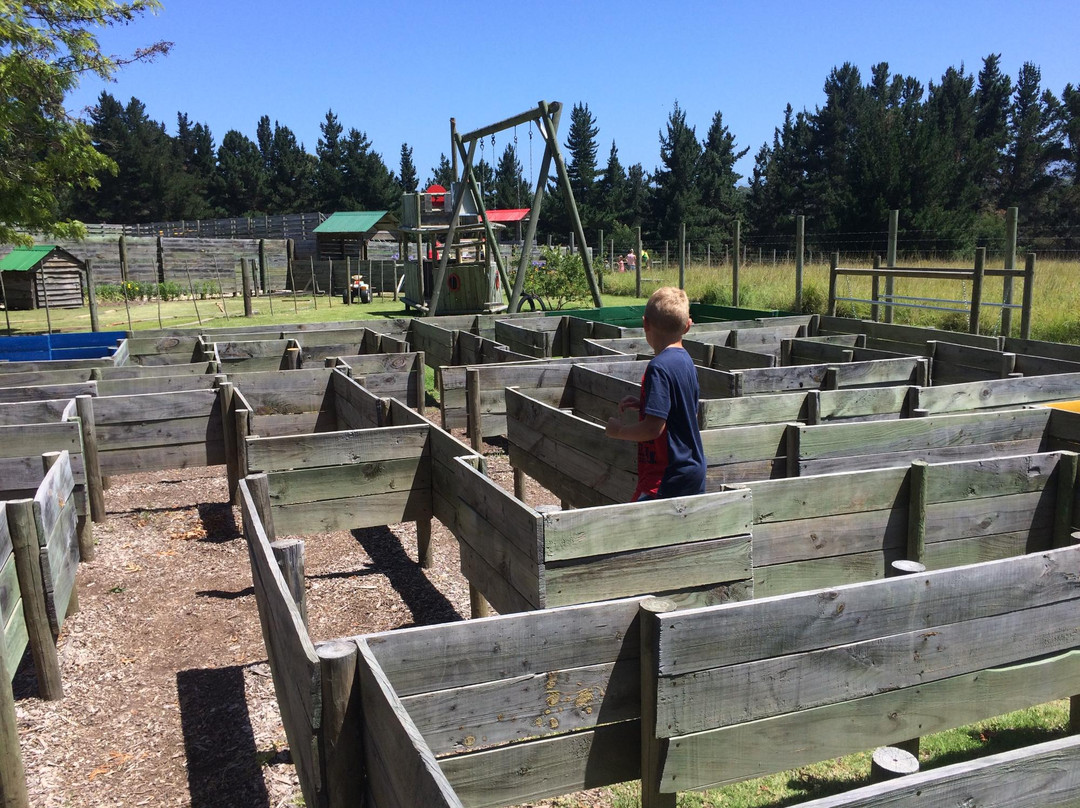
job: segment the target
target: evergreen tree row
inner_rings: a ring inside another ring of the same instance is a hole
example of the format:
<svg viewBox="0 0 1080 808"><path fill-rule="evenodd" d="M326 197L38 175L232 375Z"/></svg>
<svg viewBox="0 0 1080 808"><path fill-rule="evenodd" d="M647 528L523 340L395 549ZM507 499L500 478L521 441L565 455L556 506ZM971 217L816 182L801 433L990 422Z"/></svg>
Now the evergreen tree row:
<svg viewBox="0 0 1080 808"><path fill-rule="evenodd" d="M891 210L898 209L905 240L935 251L968 250L976 241L1000 232L1003 209L1018 206L1024 231L1080 236L1080 90L1068 84L1059 97L1042 87L1039 68L1026 62L1014 81L1000 70L1000 56L987 55L977 75L952 67L926 88L916 78L890 73L888 63L875 64L867 82L849 62L831 71L824 84L824 105L796 113L789 103L771 141L758 150L748 187L733 166L745 155L718 110L700 139L677 100L658 138L660 164L650 173L639 163L624 168L613 139L604 164L600 165L599 126L587 103L574 104L562 148L570 185L588 240L602 228L621 252L633 244L634 229L641 226L645 240L676 240L683 224L690 241L719 248L730 243L735 220L742 220L744 233L758 241L791 239L795 215L805 215L818 240L818 249L851 249L863 233L880 234ZM134 98L125 106L104 92L90 116L93 145L117 163L117 174L102 176L99 190L79 192L69 200L69 213L86 221L132 222L361 209L397 209L402 193L417 190L419 177L409 145L402 143L397 174L389 169L362 130L344 128L332 111L327 112L314 154L307 153L290 129L265 116L258 122L255 142L233 129L216 147L209 128L179 113L175 138L146 116L144 104ZM480 150L474 172L487 208L526 208L532 206L532 152L526 176L515 139L498 155ZM563 242L572 229L563 188L550 173L539 231ZM426 181L450 185L452 165L444 153Z"/></svg>

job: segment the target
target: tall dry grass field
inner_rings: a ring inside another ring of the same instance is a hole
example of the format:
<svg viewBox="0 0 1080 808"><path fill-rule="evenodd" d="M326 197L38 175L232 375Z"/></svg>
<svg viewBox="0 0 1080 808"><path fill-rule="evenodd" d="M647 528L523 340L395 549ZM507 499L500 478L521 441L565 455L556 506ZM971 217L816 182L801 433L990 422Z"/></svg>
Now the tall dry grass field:
<svg viewBox="0 0 1080 808"><path fill-rule="evenodd" d="M1033 292L1032 339L1080 343L1080 261L1037 261ZM909 298L918 308L895 308L893 322L967 331L972 283L964 281L923 279L897 279L893 294ZM795 263L764 261L741 266L739 276L739 306L750 308L795 311ZM686 268L686 290L691 300L722 305L732 305L732 267L693 263ZM821 261L804 265L803 312L825 313L828 304L829 266ZM985 334L1000 334L1002 300L1003 278L989 277L984 279L980 331ZM836 297L867 301L871 296L872 280L868 277L839 276ZM678 267L648 268L642 290L645 297L659 285L678 285ZM635 279L631 273L613 273L604 276L604 291L609 294L634 296ZM960 261L898 261L903 267L971 269L973 264ZM838 315L870 318L870 303L840 301ZM1013 280L1013 304L1020 304L1023 294L1023 281ZM871 261L842 259L841 266L871 268ZM1011 336L1019 335L1021 315L1019 308L1013 311ZM1001 268L1001 263L988 262L987 268Z"/></svg>

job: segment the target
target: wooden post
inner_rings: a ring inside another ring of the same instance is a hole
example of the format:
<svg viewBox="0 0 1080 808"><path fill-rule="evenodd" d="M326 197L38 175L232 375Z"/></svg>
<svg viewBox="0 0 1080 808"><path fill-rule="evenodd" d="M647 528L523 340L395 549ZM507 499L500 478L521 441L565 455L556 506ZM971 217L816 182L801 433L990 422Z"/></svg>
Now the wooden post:
<svg viewBox="0 0 1080 808"><path fill-rule="evenodd" d="M235 412L235 431L237 451L238 478L247 477L249 472L247 439L250 434L250 410L237 408Z"/></svg>
<svg viewBox="0 0 1080 808"><path fill-rule="evenodd" d="M39 271L43 295L44 299L48 333L52 335L51 316L48 296L47 281L44 265L42 265ZM33 278L33 272L30 277ZM50 357L51 355L51 347L50 349Z"/></svg>
<svg viewBox="0 0 1080 808"><path fill-rule="evenodd" d="M686 236L685 221L680 226L679 251L679 289L685 289L685 273L686 269L685 252Z"/></svg>
<svg viewBox="0 0 1080 808"><path fill-rule="evenodd" d="M659 793L659 781L669 741L656 738L658 674L659 614L676 610L676 604L671 601L659 598L648 598L639 605L640 638L641 644L639 659L640 670L641 791L641 808L675 808L677 795L673 793Z"/></svg>
<svg viewBox="0 0 1080 808"><path fill-rule="evenodd" d="M1078 467L1078 455L1073 452L1062 452L1059 461L1057 470L1058 480L1056 494L1053 536L1053 548L1061 548L1071 546L1074 499L1076 495L1076 490Z"/></svg>
<svg viewBox="0 0 1080 808"><path fill-rule="evenodd" d="M491 607L471 582L469 586L470 600L470 611L471 619L476 619L486 617L491 614Z"/></svg>
<svg viewBox="0 0 1080 808"><path fill-rule="evenodd" d="M318 744L324 767L324 785L328 808L341 808L364 804L364 784L359 692L356 683L358 649L356 643L348 640L332 640L319 644L315 649L320 661L322 718L318 738Z"/></svg>
<svg viewBox="0 0 1080 808"><path fill-rule="evenodd" d="M165 283L166 277L165 278L164 257L163 240L161 236L158 236L156 242L156 258L157 280L159 284Z"/></svg>
<svg viewBox="0 0 1080 808"><path fill-rule="evenodd" d="M796 239L795 282L796 286L795 297L795 309L797 313L802 313L803 297L803 286L805 239L805 215L797 215L796 220Z"/></svg>
<svg viewBox="0 0 1080 808"><path fill-rule="evenodd" d="M76 413L80 421L80 430L83 446L83 456L90 506L90 514L93 522L103 522L107 519L103 492L104 488L101 472L92 395L80 395L76 397Z"/></svg>
<svg viewBox="0 0 1080 808"><path fill-rule="evenodd" d="M247 319L253 316L253 311L251 287L251 278L249 266L246 258L242 257L240 259L242 288L244 308L244 315Z"/></svg>
<svg viewBox="0 0 1080 808"><path fill-rule="evenodd" d="M1006 243L1003 266L1007 270L1016 270L1016 261L1018 226L1018 207L1008 207L1006 213ZM1013 278L1006 275L1003 279L1001 322L1000 332L1003 337L1010 337L1011 331L1013 292Z"/></svg>
<svg viewBox="0 0 1080 808"><path fill-rule="evenodd" d="M642 249L641 228L639 225L636 229L636 261L635 265L636 269L635 284L636 282L635 297L640 298L642 295Z"/></svg>
<svg viewBox="0 0 1080 808"><path fill-rule="evenodd" d="M35 516L35 500L18 500L7 503L8 519L25 620L41 697L47 700L58 700L64 697L55 642L46 610L45 586L40 561L40 544L38 536L37 524L40 517Z"/></svg>
<svg viewBox="0 0 1080 808"><path fill-rule="evenodd" d="M886 266L891 269L896 267L897 255L898 223L899 210L891 210L889 217L889 232L886 262ZM890 274L886 276L885 289L886 304L884 315L884 322L893 323L893 308L892 304L895 291L895 278Z"/></svg>
<svg viewBox="0 0 1080 808"><path fill-rule="evenodd" d="M979 334L979 318L981 309L982 293L985 265L986 247L978 247L975 252L975 262L972 280L972 290L969 319L969 332L973 334Z"/></svg>
<svg viewBox="0 0 1080 808"><path fill-rule="evenodd" d="M874 751L872 756L870 782L874 784L919 772L919 766L918 757L899 747L880 747Z"/></svg>
<svg viewBox="0 0 1080 808"><path fill-rule="evenodd" d="M295 303L296 282L294 270L295 250L295 241L291 238L286 240L286 274L287 272L286 282L288 287L293 293Z"/></svg>
<svg viewBox="0 0 1080 808"><path fill-rule="evenodd" d="M837 305L836 295L839 257L839 252L833 254L830 258L829 290L828 297L828 315L835 318Z"/></svg>
<svg viewBox="0 0 1080 808"><path fill-rule="evenodd" d="M260 239L258 243L258 260L259 282L260 287L264 294L268 294L268 272L265 239Z"/></svg>
<svg viewBox="0 0 1080 808"><path fill-rule="evenodd" d="M1036 253L1028 253L1026 257L1022 303L1021 328L1021 339L1028 340L1030 336L1033 302L1033 291L1036 262Z"/></svg>
<svg viewBox="0 0 1080 808"><path fill-rule="evenodd" d="M305 626L309 625L306 605L305 572L305 551L304 542L299 539L286 539L273 541L270 546L290 593L293 597Z"/></svg>
<svg viewBox="0 0 1080 808"><path fill-rule="evenodd" d="M0 804L6 808L29 808L29 801L19 742L16 711L11 685L11 675L4 660L4 655L0 653Z"/></svg>
<svg viewBox="0 0 1080 808"><path fill-rule="evenodd" d="M430 516L428 518L417 520L416 524L417 534L417 543L418 563L422 569L430 569L433 564L432 529L432 522Z"/></svg>
<svg viewBox="0 0 1080 808"><path fill-rule="evenodd" d="M739 306L739 283L741 231L741 220L736 219L735 223L733 240L732 259L732 304L735 308Z"/></svg>
<svg viewBox="0 0 1080 808"><path fill-rule="evenodd" d="M474 369L466 369L466 399L468 432L471 445L474 451L481 454L483 446L482 428L481 423L482 415L481 411L480 384L479 371Z"/></svg>
<svg viewBox="0 0 1080 808"><path fill-rule="evenodd" d="M317 311L318 307L317 303L318 299L317 285L314 264L314 257L309 255L313 304L315 310Z"/></svg>
<svg viewBox="0 0 1080 808"><path fill-rule="evenodd" d="M870 284L870 314L870 319L877 323L880 312L878 309L878 302L881 298L881 280L880 275L875 275ZM874 269L881 269L881 255L874 255ZM889 304L886 304L886 308L889 309Z"/></svg>
<svg viewBox="0 0 1080 808"><path fill-rule="evenodd" d="M927 462L920 460L914 460L911 465L909 477L908 538L906 556L907 560L923 563L925 558L926 512L926 503L928 468Z"/></svg>
<svg viewBox="0 0 1080 808"><path fill-rule="evenodd" d="M239 505L238 486L238 460L235 427L234 402L234 388L225 375L217 376L219 409L221 418L229 497L230 502Z"/></svg>
<svg viewBox="0 0 1080 808"><path fill-rule="evenodd" d="M88 258L85 262L85 269L89 310L92 332L100 332L100 322L98 310L98 303L95 292L96 288L95 280L92 265L92 260Z"/></svg>
<svg viewBox="0 0 1080 808"><path fill-rule="evenodd" d="M525 486L526 476L524 472L517 468L513 468L514 495L520 502L525 502Z"/></svg>

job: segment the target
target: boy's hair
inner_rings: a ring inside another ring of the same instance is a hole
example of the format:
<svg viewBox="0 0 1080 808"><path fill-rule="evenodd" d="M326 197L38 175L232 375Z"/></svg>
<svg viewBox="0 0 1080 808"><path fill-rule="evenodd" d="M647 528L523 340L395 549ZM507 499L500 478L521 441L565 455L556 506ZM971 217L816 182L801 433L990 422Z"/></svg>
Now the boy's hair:
<svg viewBox="0 0 1080 808"><path fill-rule="evenodd" d="M674 287L661 287L651 295L646 305L644 313L652 328L667 336L680 336L685 332L690 319L689 312L689 301L685 291Z"/></svg>

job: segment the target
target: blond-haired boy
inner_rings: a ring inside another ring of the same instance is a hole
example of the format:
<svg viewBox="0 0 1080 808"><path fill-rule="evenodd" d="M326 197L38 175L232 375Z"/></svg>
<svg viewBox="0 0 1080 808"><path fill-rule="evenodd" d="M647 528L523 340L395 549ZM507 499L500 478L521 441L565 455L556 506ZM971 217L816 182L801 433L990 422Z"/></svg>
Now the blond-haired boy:
<svg viewBox="0 0 1080 808"><path fill-rule="evenodd" d="M629 396L620 403L620 413L629 408L638 408L639 420L627 425L618 418L609 419L605 433L614 438L638 442L638 482L633 501L704 493L705 483L705 461L697 418L699 391L696 368L682 345L682 338L690 329L689 302L685 292L673 287L662 287L654 292L647 302L643 319L646 340L654 352L642 379L640 400Z"/></svg>

